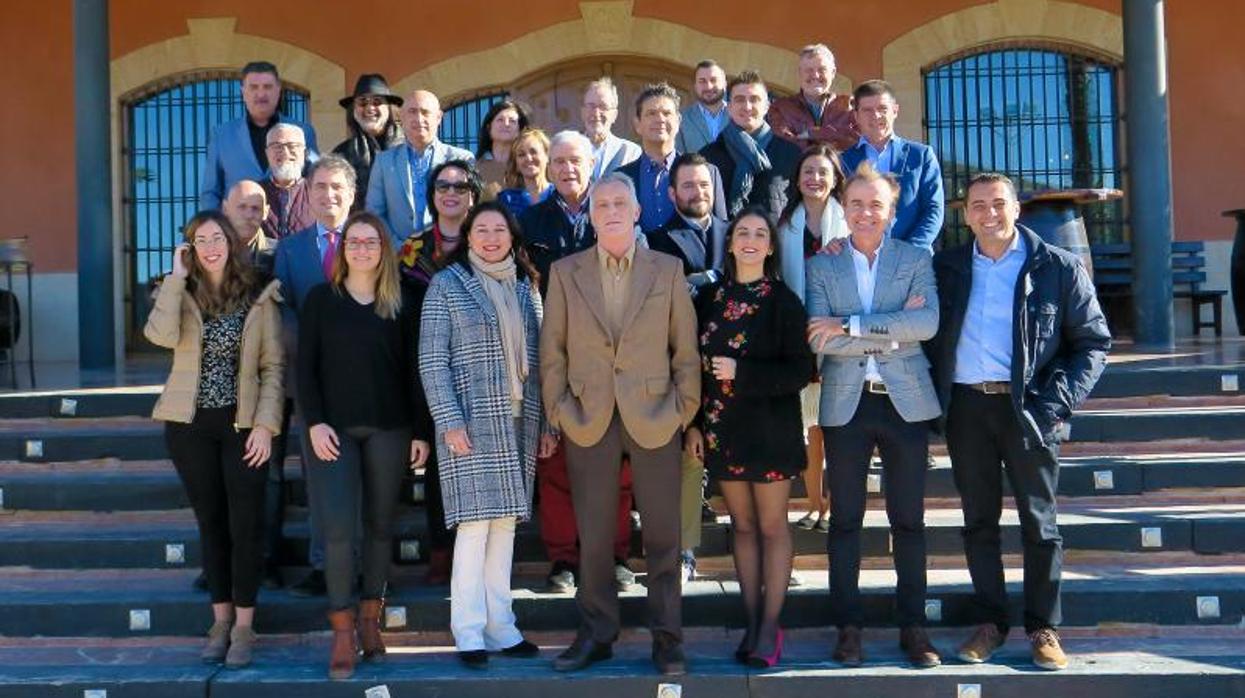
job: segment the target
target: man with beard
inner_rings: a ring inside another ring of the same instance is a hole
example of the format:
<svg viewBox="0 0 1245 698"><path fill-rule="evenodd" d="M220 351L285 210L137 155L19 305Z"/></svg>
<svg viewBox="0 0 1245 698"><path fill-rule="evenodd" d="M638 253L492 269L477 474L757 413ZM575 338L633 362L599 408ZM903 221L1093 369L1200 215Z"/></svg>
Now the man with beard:
<svg viewBox="0 0 1245 698"><path fill-rule="evenodd" d="M265 156L268 132L278 123L289 123L299 126L305 134L305 143L310 153L306 160L314 162L317 148L314 130L308 125L286 119L278 113L282 88L276 66L266 61L255 61L243 66L241 91L246 113L241 117L222 123L214 129L208 142L206 158L200 178L199 209L204 210L219 210L223 197L239 179L263 180L266 174L267 160Z"/></svg>
<svg viewBox="0 0 1245 698"><path fill-rule="evenodd" d="M676 150L681 153L693 153L698 152L718 137L729 121L729 116L726 109L725 94L726 76L724 70L714 60L703 60L696 66L693 91L698 101L682 110L682 122L676 140Z"/></svg>
<svg viewBox="0 0 1245 698"><path fill-rule="evenodd" d="M836 94L831 87L836 74L835 58L829 48L823 44L805 46L799 53L798 75L801 87L800 92L774 101L768 115L768 120L776 135L794 143L802 149L817 143L826 143L840 152L856 144L858 134L852 116L852 99L850 94Z"/></svg>
<svg viewBox="0 0 1245 698"><path fill-rule="evenodd" d="M619 98L617 88L607 76L588 84L584 93L581 109L584 131L592 146L593 168L591 172L593 182L602 176L638 159L642 153L637 143L618 137L611 130L618 116Z"/></svg>
<svg viewBox="0 0 1245 698"><path fill-rule="evenodd" d="M645 233L650 249L681 259L691 295L694 299L699 289L721 278L725 256L725 242L728 223L715 212L717 199L721 194L721 186L715 168L697 153L680 154L671 165L669 186L666 193L674 207L674 214L659 228ZM687 582L694 580L696 567L695 551L701 540L701 506L703 502L703 462L684 453L681 465L682 483L680 508L681 526L681 580Z"/></svg>
<svg viewBox="0 0 1245 698"><path fill-rule="evenodd" d="M280 240L306 228L316 220L311 204L306 180L303 175L305 165L306 147L302 129L292 124L277 124L268 132L266 152L270 176L262 182L265 194L271 205L263 224L264 233L267 237Z"/></svg>
<svg viewBox="0 0 1245 698"><path fill-rule="evenodd" d="M339 103L346 111L348 137L334 148L333 152L342 156L355 168L359 191L367 192L372 165L378 154L404 142L405 138L397 119L397 111L404 103L403 98L393 93L382 74L363 74L357 80L353 95L342 98ZM365 197L356 197L352 212L363 208Z"/></svg>

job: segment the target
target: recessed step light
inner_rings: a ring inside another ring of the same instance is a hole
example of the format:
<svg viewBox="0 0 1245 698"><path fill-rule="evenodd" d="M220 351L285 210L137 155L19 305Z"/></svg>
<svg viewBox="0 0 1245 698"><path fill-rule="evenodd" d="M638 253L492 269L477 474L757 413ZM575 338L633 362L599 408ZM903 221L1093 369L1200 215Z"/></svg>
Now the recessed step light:
<svg viewBox="0 0 1245 698"><path fill-rule="evenodd" d="M185 552L185 545L180 543L174 544L165 544L165 563L179 565L186 563Z"/></svg>
<svg viewBox="0 0 1245 698"><path fill-rule="evenodd" d="M76 416L78 407L78 402L76 399L68 398L61 398L59 405L59 416L70 417Z"/></svg>
<svg viewBox="0 0 1245 698"><path fill-rule="evenodd" d="M407 609L403 606L393 606L385 608L385 628L391 629L404 628L407 624Z"/></svg>
<svg viewBox="0 0 1245 698"><path fill-rule="evenodd" d="M1162 531L1161 527L1141 527L1141 544L1143 548L1160 548L1163 546Z"/></svg>
<svg viewBox="0 0 1245 698"><path fill-rule="evenodd" d="M1196 605L1197 617L1203 620L1216 619L1220 618L1220 600L1218 596L1199 596L1196 600Z"/></svg>
<svg viewBox="0 0 1245 698"><path fill-rule="evenodd" d="M129 627L131 631L149 631L151 628L151 611L148 609L133 609L129 611Z"/></svg>

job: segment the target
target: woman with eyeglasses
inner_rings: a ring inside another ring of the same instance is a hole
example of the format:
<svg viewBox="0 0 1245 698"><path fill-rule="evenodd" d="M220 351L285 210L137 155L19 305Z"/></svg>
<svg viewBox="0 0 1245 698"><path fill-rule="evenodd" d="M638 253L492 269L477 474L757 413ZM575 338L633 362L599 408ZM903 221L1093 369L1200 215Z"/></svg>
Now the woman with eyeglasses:
<svg viewBox="0 0 1245 698"><path fill-rule="evenodd" d="M387 226L371 212L358 212L346 219L330 281L309 291L301 313L298 361L298 392L312 450L307 469L310 504L322 523L325 539L325 574L333 639L329 675L336 680L351 677L356 659L356 634L365 661L382 659L386 652L380 629L401 482L407 469L422 466L429 454L432 425L418 371L418 338L422 288L401 282ZM353 594L355 526L362 519L361 580L357 608Z"/></svg>
<svg viewBox="0 0 1245 698"><path fill-rule="evenodd" d="M471 163L458 159L445 162L433 168L428 179L426 197L433 222L431 226L407 238L397 253L402 274L426 287L434 274L445 266L450 255L459 245L462 239L462 224L471 208L482 199L482 182L479 174Z"/></svg>
<svg viewBox="0 0 1245 698"><path fill-rule="evenodd" d="M256 638L252 626L263 561L263 509L273 435L278 434L282 425L284 359L281 338L277 280L263 286L247 260L247 249L225 217L215 210L197 213L184 227L183 242L173 251L173 272L163 279L143 333L153 344L174 350L172 370L154 410L153 419L164 421L167 448L196 516L214 621L201 656L205 662L224 662L230 669L249 665Z"/></svg>

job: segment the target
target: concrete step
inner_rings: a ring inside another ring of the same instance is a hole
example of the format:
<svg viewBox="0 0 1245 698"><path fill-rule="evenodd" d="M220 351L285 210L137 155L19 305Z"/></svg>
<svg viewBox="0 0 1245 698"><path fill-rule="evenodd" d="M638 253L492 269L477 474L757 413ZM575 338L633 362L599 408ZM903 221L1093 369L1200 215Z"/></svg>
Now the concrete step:
<svg viewBox="0 0 1245 698"><path fill-rule="evenodd" d="M0 570L0 636L92 636L199 635L209 620L206 597L189 589L194 570L14 570ZM1063 604L1065 624L1085 626L1130 623L1218 626L1240 624L1245 610L1245 564L1212 559L1206 565L1171 567L1164 561L1154 565L1132 556L1112 564L1079 567L1071 561L1064 567ZM412 570L397 571L388 603L387 627L394 630L443 631L449 623L448 589L421 586ZM573 630L578 624L573 595L543 592L543 578L521 577L514 581L515 610L522 628L534 630ZM731 579L706 578L691 582L683 588L683 619L687 627L718 627L741 623L737 584ZM295 598L284 591L262 592L256 628L265 633L303 633L323 630L324 599ZM930 570L927 610L932 626L961 626L971 624L971 585L964 569ZM785 627L828 627L825 575L809 573L801 586L789 589L783 620ZM860 575L868 626L889 626L893 617L894 574L888 569L867 569ZM621 606L625 626L640 627L646 614L642 585L622 593ZM1020 623L1020 567L1012 567L1007 572L1014 622Z"/></svg>
<svg viewBox="0 0 1245 698"><path fill-rule="evenodd" d="M248 698L295 695L305 698L355 698L383 685L388 696L494 698L501 692L511 698L591 695L595 698L634 698L638 696L717 696L721 698L805 698L811 695L1027 698L1055 690L1061 698L1167 698L1203 695L1224 698L1245 697L1245 661L1238 650L1245 637L1239 630L1176 626L1107 633L1095 628L1064 628L1060 634L1070 655L1070 668L1058 674L1036 673L1028 662L1028 644L1017 632L987 665L965 666L949 657L964 635L962 630L932 630L931 639L949 660L942 667L917 671L904 667L894 631L875 630L865 634L866 667L843 669L828 661L834 632L820 629L788 629L782 662L776 670L750 670L729 660L741 633L720 628L692 629L685 634L690 674L673 680L655 677L648 656L650 639L645 631L626 631L615 645L615 658L572 676L553 674L548 663L571 639L570 633L527 633L542 649L542 657L524 660L493 658L486 673L462 668L454 656L452 640L441 633L387 633L390 653L385 664L361 664L353 680L337 682L325 680L328 635L262 635L252 667L236 672L198 663L199 638L153 637L139 641L84 638L24 641L18 646L0 647L0 697L80 698L86 690L107 691L109 696ZM662 683L679 687L678 692L659 693Z"/></svg>
<svg viewBox="0 0 1245 698"><path fill-rule="evenodd" d="M192 513L188 510L158 512L87 513L21 512L4 517L0 535L0 565L46 568L178 568L199 565L198 536ZM1060 506L1060 527L1067 550L1135 552L1186 551L1207 554L1245 552L1245 497L1169 498L1151 502L1143 498L1068 500ZM926 539L929 555L958 554L963 550L961 531L963 520L957 502L937 501L926 512ZM406 508L395 523L394 562L410 564L424 561L428 547L425 513ZM299 565L307 559L308 535L305 509L290 510L278 559L282 564ZM875 506L866 516L861 542L863 555L884 557L891 553L889 527L884 511ZM716 522L703 524L699 554L706 557L731 555L729 518L721 515ZM536 522L521 524L515 541L515 559L523 563L547 559ZM795 554L821 554L826 550L827 536L822 532L792 528ZM1002 519L1004 551L1020 551L1020 527L1014 509L1006 509ZM642 556L642 534L632 535L632 556ZM800 515L794 511L789 516L793 523Z"/></svg>
<svg viewBox="0 0 1245 698"><path fill-rule="evenodd" d="M188 505L185 493L170 461L163 459L124 461L113 457L88 460L50 463L0 462L0 510L82 510L113 511L180 508ZM1059 493L1066 497L1139 494L1177 488L1222 488L1245 487L1245 442L1218 442L1235 450L1227 452L1203 452L1207 442L1156 442L1152 451L1129 454L1106 454L1120 449L1111 448L1089 449L1087 444L1070 444L1066 450L1073 453L1097 450L1100 454L1067 456L1062 459ZM939 454L934 468L927 473L926 495L932 498L958 498L948 457ZM295 457L286 462L286 502L306 504L305 484ZM423 503L423 475L409 474L402 488L402 500L413 505ZM870 497L883 498L886 485L885 468L873 468L869 482ZM800 478L793 483L792 496L797 499L805 495L804 482Z"/></svg>

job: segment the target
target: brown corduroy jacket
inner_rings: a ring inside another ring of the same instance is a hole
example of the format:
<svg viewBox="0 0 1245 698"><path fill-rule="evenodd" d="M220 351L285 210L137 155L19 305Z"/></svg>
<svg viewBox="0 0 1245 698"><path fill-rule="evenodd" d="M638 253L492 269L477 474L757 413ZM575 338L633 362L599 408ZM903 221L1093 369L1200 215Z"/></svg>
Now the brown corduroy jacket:
<svg viewBox="0 0 1245 698"><path fill-rule="evenodd" d="M246 429L259 424L274 434L280 433L284 400L282 383L283 379L284 354L281 339L281 324L278 306L280 282L274 280L260 293L244 320L238 366L236 428ZM153 344L174 350L173 368L151 416L156 420L189 423L194 419L201 366L203 321L200 309L185 288L186 280L169 274L162 282L143 333Z"/></svg>

